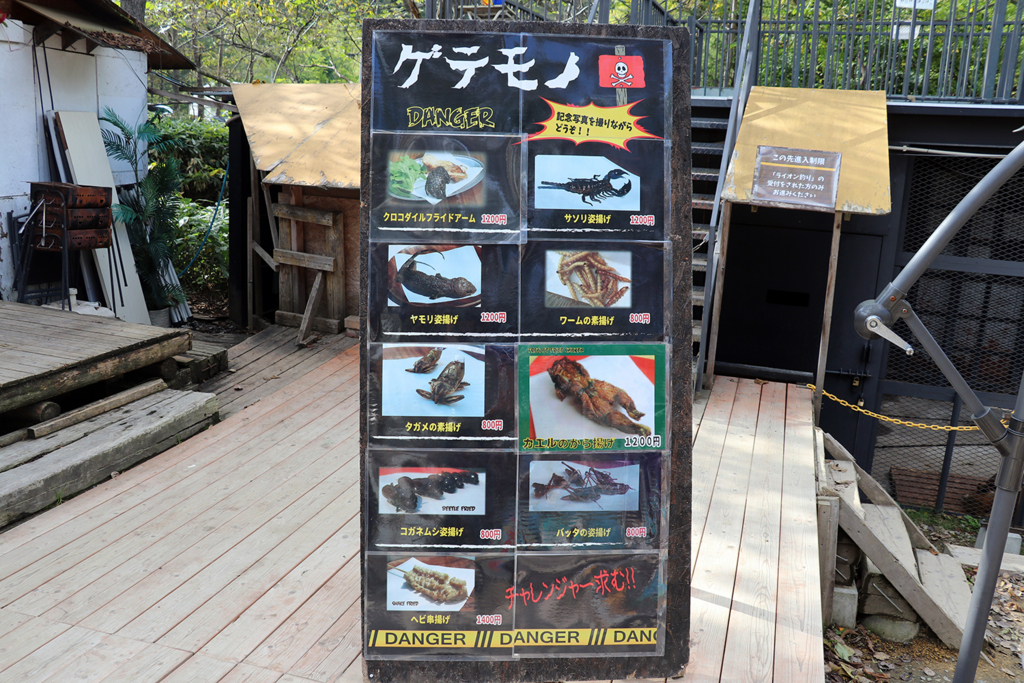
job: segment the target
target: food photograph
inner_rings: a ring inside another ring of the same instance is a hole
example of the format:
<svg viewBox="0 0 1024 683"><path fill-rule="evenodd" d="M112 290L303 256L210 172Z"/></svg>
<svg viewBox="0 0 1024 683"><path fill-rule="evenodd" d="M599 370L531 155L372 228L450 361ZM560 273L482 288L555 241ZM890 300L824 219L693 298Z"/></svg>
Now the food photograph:
<svg viewBox="0 0 1024 683"><path fill-rule="evenodd" d="M482 267L479 248L471 245L388 245L388 273L389 277L388 296L388 305L393 307L406 306L421 308L444 307L472 307L481 305Z"/></svg>
<svg viewBox="0 0 1024 683"><path fill-rule="evenodd" d="M484 392L485 376L484 347L473 345L450 345L433 347L417 345L385 344L383 351L381 414L385 416L460 417L480 417L484 415Z"/></svg>
<svg viewBox="0 0 1024 683"><path fill-rule="evenodd" d="M388 563L387 576L387 611L443 611L458 612L466 606L475 588L476 569L473 562L461 557L429 557L430 564L416 557L405 560L397 560Z"/></svg>
<svg viewBox="0 0 1024 683"><path fill-rule="evenodd" d="M392 197L408 201L423 202L435 205L447 199L466 194L462 201L465 206L483 202L481 192L484 186L479 185L485 176L485 162L482 155L469 152L461 154L439 151L392 153L388 167L390 181L388 190ZM479 191L469 193L479 186Z"/></svg>
<svg viewBox="0 0 1024 683"><path fill-rule="evenodd" d="M537 155L535 159L534 186L534 206L538 209L579 209L596 208L607 211L640 211L641 178L620 167L610 160L602 156Z"/></svg>
<svg viewBox="0 0 1024 683"><path fill-rule="evenodd" d="M632 265L632 254L627 251L580 251L548 250L546 254L545 275L545 305L550 308L621 308L628 309L632 307L631 285Z"/></svg>
<svg viewBox="0 0 1024 683"><path fill-rule="evenodd" d="M646 359L653 365L653 357L638 358L627 354L571 358L567 356L540 356L531 358L529 385L531 432L534 439L621 438L625 435L650 436L654 425L655 395L654 379L646 374L635 361Z"/></svg>
<svg viewBox="0 0 1024 683"><path fill-rule="evenodd" d="M486 473L484 469L432 468L415 467L411 468L380 468L379 473L379 494L378 509L381 514L467 515L486 515Z"/></svg>
<svg viewBox="0 0 1024 683"><path fill-rule="evenodd" d="M594 512L635 511L639 509L640 465L635 462L607 462L532 460L529 467L530 492L529 507L530 512Z"/></svg>

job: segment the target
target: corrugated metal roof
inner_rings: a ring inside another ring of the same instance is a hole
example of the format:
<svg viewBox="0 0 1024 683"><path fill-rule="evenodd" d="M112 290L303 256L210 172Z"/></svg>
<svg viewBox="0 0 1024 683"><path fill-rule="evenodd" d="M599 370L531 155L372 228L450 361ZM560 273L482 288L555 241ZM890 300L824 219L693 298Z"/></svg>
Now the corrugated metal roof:
<svg viewBox="0 0 1024 683"><path fill-rule="evenodd" d="M360 182L360 84L234 84L232 89L257 168L268 173L264 183L346 189L358 189Z"/></svg>

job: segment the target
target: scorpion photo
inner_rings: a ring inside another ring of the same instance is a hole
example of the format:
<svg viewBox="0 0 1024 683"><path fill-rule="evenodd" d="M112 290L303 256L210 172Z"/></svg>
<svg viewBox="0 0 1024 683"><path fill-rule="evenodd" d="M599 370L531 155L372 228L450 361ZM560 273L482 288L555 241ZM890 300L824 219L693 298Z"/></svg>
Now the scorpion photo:
<svg viewBox="0 0 1024 683"><path fill-rule="evenodd" d="M566 182L541 181L540 189L559 189L580 195L583 202L588 205L593 205L589 199L601 204L602 199L627 196L633 187L629 179L618 188L614 187L611 181L626 176L626 172L620 169L613 169L602 177L598 174L588 178L576 178L570 179Z"/></svg>

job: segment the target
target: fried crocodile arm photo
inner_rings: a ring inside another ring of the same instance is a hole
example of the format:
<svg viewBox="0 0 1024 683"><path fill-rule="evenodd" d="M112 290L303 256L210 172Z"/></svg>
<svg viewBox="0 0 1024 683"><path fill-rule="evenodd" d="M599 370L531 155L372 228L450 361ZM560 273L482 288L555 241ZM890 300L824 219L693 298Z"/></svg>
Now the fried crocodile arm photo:
<svg viewBox="0 0 1024 683"><path fill-rule="evenodd" d="M592 379L586 369L576 361L563 357L556 362L547 370L554 383L557 397L561 400L568 396L584 416L593 421L625 433L646 436L651 434L650 427L633 422L628 418L639 419L645 415L638 411L632 398L624 391L607 382ZM616 410L619 405L627 410L629 417Z"/></svg>

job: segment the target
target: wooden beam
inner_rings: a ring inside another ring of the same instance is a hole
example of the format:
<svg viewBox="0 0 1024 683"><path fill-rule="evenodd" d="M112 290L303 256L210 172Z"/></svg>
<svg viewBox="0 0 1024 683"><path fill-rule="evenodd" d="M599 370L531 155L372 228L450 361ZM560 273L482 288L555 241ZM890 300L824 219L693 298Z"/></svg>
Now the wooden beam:
<svg viewBox="0 0 1024 683"><path fill-rule="evenodd" d="M254 264L253 248L254 244L254 224L255 218L253 197L247 198L246 233L246 285L247 297L246 328L253 331L253 321L255 309Z"/></svg>
<svg viewBox="0 0 1024 683"><path fill-rule="evenodd" d="M161 379L154 379L131 389L118 393L68 412L61 416L34 426L28 429L28 437L35 439L48 435L60 429L74 425L129 403L167 388L166 383Z"/></svg>
<svg viewBox="0 0 1024 683"><path fill-rule="evenodd" d="M181 334L134 350L122 352L115 356L44 375L34 376L22 385L0 395L0 412L4 412L20 405L43 400L140 368L187 351L190 345L190 334Z"/></svg>
<svg viewBox="0 0 1024 683"><path fill-rule="evenodd" d="M48 20L36 26L33 32L33 41L35 45L43 45L48 38L61 31L62 27L55 22Z"/></svg>
<svg viewBox="0 0 1024 683"><path fill-rule="evenodd" d="M239 112L237 106L219 101L202 98L199 98L163 90L150 87L146 90L151 94L186 103L200 104L206 106L231 111L237 113Z"/></svg>
<svg viewBox="0 0 1024 683"><path fill-rule="evenodd" d="M344 245L344 235L345 225L343 212L334 212L332 216L333 220L332 226L325 229L326 252L335 258L337 263L336 271L330 276L326 278L327 314L329 318L344 319L346 315L346 257Z"/></svg>
<svg viewBox="0 0 1024 683"><path fill-rule="evenodd" d="M839 517L839 503L837 498L832 496L817 496L818 542L822 613L822 620L824 624L832 624L833 608Z"/></svg>
<svg viewBox="0 0 1024 683"><path fill-rule="evenodd" d="M301 345L305 343L311 329L313 318L323 292L324 270L318 271L313 283L299 330L297 343Z"/></svg>
<svg viewBox="0 0 1024 683"><path fill-rule="evenodd" d="M275 216L301 222L312 223L330 227L334 224L334 212L323 210L283 204L273 204L272 211Z"/></svg>
<svg viewBox="0 0 1024 683"><path fill-rule="evenodd" d="M341 320L318 317L313 317L311 330L325 334L339 334L343 328ZM301 314L278 310L275 313L275 324L290 327L300 327L303 321L304 316Z"/></svg>
<svg viewBox="0 0 1024 683"><path fill-rule="evenodd" d="M50 420L59 416L61 412L60 405L52 401L41 401L36 403L20 407L10 412L9 416L14 418L23 424L34 424Z"/></svg>
<svg viewBox="0 0 1024 683"><path fill-rule="evenodd" d="M253 251L263 259L266 263L274 272L278 272L280 264L257 243L253 241L252 246Z"/></svg>
<svg viewBox="0 0 1024 683"><path fill-rule="evenodd" d="M299 267L309 268L320 271L335 272L335 258L331 257L281 249L274 249L273 259L281 264Z"/></svg>
<svg viewBox="0 0 1024 683"><path fill-rule="evenodd" d="M278 248L278 236L279 232L278 223L274 214L273 209L274 204L271 200L270 189L263 181L266 177L266 172L260 171L261 180L260 184L264 198L267 212L272 242L274 249Z"/></svg>
<svg viewBox="0 0 1024 683"><path fill-rule="evenodd" d="M829 434L818 429L821 434L825 449L837 460L845 461L853 464L857 475L858 485L875 505L893 506L898 508L914 548L920 548L927 549L934 554L938 554L937 550L929 540L891 497L888 493L874 478L857 464L852 454Z"/></svg>
<svg viewBox="0 0 1024 683"><path fill-rule="evenodd" d="M823 387L825 376L836 279L842 220L842 212L836 212L834 216L831 248L826 289L823 319L813 402L813 409L814 423L817 427L820 423L820 415Z"/></svg>
<svg viewBox="0 0 1024 683"><path fill-rule="evenodd" d="M840 526L877 567L939 638L945 644L953 650L959 650L963 634L961 630L949 615L930 597L922 584L910 573L867 524L844 499L840 499Z"/></svg>
<svg viewBox="0 0 1024 683"><path fill-rule="evenodd" d="M711 326L707 336L706 359L706 369L704 375L704 389L710 389L713 384L714 372L722 297L726 264L726 258L732 209L732 202L724 200L722 208L722 228L717 241L719 252L716 264ZM706 309L703 324L708 324ZM711 253L708 257L714 257Z"/></svg>

